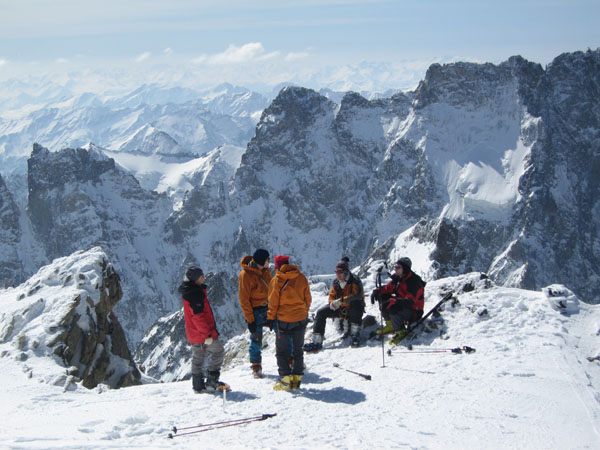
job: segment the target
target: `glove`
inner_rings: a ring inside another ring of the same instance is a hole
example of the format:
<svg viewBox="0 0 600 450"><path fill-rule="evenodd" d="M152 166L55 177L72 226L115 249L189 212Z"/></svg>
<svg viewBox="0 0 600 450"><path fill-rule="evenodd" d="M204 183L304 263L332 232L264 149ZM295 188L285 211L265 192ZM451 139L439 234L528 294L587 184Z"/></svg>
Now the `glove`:
<svg viewBox="0 0 600 450"><path fill-rule="evenodd" d="M334 300L329 304L330 309L335 311L339 309L341 304L342 300L343 299L339 298Z"/></svg>
<svg viewBox="0 0 600 450"><path fill-rule="evenodd" d="M201 314L203 311L203 305L201 305L194 303L190 303L190 305L192 309L194 314Z"/></svg>
<svg viewBox="0 0 600 450"><path fill-rule="evenodd" d="M379 298L380 292L379 288L377 288L373 290L371 296L371 304L374 305L377 300L378 302Z"/></svg>
<svg viewBox="0 0 600 450"><path fill-rule="evenodd" d="M207 345L211 345L213 342L213 338L211 337L209 337L205 339L204 344Z"/></svg>
<svg viewBox="0 0 600 450"><path fill-rule="evenodd" d="M388 301L386 302L385 309L389 309L395 305L396 303L396 297L390 297Z"/></svg>
<svg viewBox="0 0 600 450"><path fill-rule="evenodd" d="M256 321L252 322L248 322L247 325L248 329L250 333L255 333L257 328L257 326Z"/></svg>
<svg viewBox="0 0 600 450"><path fill-rule="evenodd" d="M274 320L272 319L268 319L266 322L266 327L267 325L272 332L274 325Z"/></svg>

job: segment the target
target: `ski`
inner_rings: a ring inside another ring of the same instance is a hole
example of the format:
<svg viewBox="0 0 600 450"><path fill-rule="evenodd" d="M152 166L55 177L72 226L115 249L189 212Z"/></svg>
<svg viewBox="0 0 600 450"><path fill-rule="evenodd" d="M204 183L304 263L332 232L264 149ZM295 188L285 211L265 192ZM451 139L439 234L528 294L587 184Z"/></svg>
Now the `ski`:
<svg viewBox="0 0 600 450"><path fill-rule="evenodd" d="M409 336L413 334L417 328L423 324L427 318L441 307L445 303L452 298L454 292L450 291L420 319L416 322L408 327L408 333L401 339L399 339L399 342L405 339Z"/></svg>
<svg viewBox="0 0 600 450"><path fill-rule="evenodd" d="M272 414L263 414L259 416L231 420L211 423L207 424L202 424L180 428L174 426L171 433L168 434L168 438L171 439L178 437L199 433L215 429L229 427L257 421L262 421L277 415L276 413ZM193 431L177 434L180 430L190 430L195 429Z"/></svg>

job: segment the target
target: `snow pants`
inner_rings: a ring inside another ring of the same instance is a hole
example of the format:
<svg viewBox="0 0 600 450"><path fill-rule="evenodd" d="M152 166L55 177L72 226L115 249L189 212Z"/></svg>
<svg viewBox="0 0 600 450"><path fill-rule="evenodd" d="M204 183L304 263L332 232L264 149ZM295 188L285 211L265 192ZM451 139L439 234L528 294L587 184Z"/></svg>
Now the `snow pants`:
<svg viewBox="0 0 600 450"><path fill-rule="evenodd" d="M401 330L405 328L404 323L413 321L417 311L413 309L414 302L412 300L402 298L396 300L395 304L394 304L388 308L383 307L382 311L382 315L385 320L390 320L395 331ZM420 311L420 315L422 315L422 311Z"/></svg>
<svg viewBox="0 0 600 450"><path fill-rule="evenodd" d="M263 328L266 324L268 308L267 305L253 308L254 319L257 327L255 332L250 334L249 357L251 363L262 363L262 354L261 356L263 333Z"/></svg>
<svg viewBox="0 0 600 450"><path fill-rule="evenodd" d="M257 326L255 333L250 333L249 358L251 363L262 363L262 356L261 352L262 348L263 332L263 327L266 326L268 308L267 305L253 308L254 319ZM274 330L277 331L277 321L274 322ZM291 341L290 343L289 351L292 352Z"/></svg>
<svg viewBox="0 0 600 450"><path fill-rule="evenodd" d="M313 329L313 333L324 335L326 324L326 318L335 318L340 317L340 313L336 310L332 310L328 305L322 307L317 311ZM346 316L351 324L355 324L362 325L363 305L361 301L351 301Z"/></svg>
<svg viewBox="0 0 600 450"><path fill-rule="evenodd" d="M203 375L203 368L207 355L209 356L209 360L207 368L209 372L219 371L223 362L225 353L223 344L216 338L211 344L191 344L192 348L192 375Z"/></svg>
<svg viewBox="0 0 600 450"><path fill-rule="evenodd" d="M278 327L276 343L276 356L278 367L278 372L281 377L288 375L302 375L304 366L303 360L304 356L303 346L307 320L295 322L286 322L278 321ZM293 358L293 367L290 369L290 356ZM292 351L290 355L290 343Z"/></svg>

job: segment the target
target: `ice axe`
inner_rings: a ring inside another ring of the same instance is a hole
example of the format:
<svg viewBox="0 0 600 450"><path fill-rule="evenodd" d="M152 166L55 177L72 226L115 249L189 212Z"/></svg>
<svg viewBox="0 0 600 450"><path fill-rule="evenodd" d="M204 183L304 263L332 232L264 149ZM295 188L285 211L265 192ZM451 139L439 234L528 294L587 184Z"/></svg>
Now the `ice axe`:
<svg viewBox="0 0 600 450"><path fill-rule="evenodd" d="M333 366L340 369L354 374L364 378L367 380L371 380L371 375L359 373L342 367L337 363L333 363Z"/></svg>

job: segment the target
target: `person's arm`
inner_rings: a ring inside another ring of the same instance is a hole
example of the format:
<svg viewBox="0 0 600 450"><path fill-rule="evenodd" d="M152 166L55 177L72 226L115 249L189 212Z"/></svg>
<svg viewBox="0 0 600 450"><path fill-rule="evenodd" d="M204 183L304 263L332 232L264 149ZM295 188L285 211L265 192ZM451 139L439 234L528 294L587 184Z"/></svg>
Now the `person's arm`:
<svg viewBox="0 0 600 450"><path fill-rule="evenodd" d="M275 320L277 317L278 307L279 309L280 293L279 280L276 275L269 285L268 301L268 305L267 320Z"/></svg>
<svg viewBox="0 0 600 450"><path fill-rule="evenodd" d="M240 273L238 280L238 296L240 305L245 318L248 323L254 322L254 318L253 309L250 300L250 294L249 281L248 276L243 269Z"/></svg>

